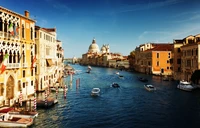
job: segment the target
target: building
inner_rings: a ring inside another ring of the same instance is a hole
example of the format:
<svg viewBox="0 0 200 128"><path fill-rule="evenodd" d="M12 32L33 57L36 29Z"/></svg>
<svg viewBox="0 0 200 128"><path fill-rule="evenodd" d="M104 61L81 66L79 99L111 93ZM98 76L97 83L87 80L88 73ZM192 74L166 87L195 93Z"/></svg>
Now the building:
<svg viewBox="0 0 200 128"><path fill-rule="evenodd" d="M0 67L1 71L0 76L0 106L5 104L10 105L14 104L14 101L18 101L19 99L20 93L22 96L22 100L27 100L30 96L34 94L35 80L35 64L34 66L35 60L35 42L34 37L35 29L34 31L35 21L29 17L29 12L27 11L26 10L24 15L19 14L8 9L1 7L0 8Z"/></svg>
<svg viewBox="0 0 200 128"><path fill-rule="evenodd" d="M36 44L36 55L38 59L37 58L36 65L36 90L39 91L44 91L47 87L52 86L59 82L62 76L63 71L64 67L63 63L64 55L64 51L62 47L62 42L58 40L56 40L57 36L56 35L56 29L54 28L42 28L38 26L35 26L35 30L36 34L35 38Z"/></svg>
<svg viewBox="0 0 200 128"><path fill-rule="evenodd" d="M141 47L135 49L135 57L136 59L135 70L142 73L158 75L172 75L171 65L170 62L172 55L172 51L173 45L168 43L149 43L145 44L139 46Z"/></svg>
<svg viewBox="0 0 200 128"><path fill-rule="evenodd" d="M110 50L109 44L103 44L101 48L101 50L99 50L99 48L98 44L97 44L95 39L93 39L92 42L89 47L88 52L82 55L81 65L90 65L106 67L120 68L121 67L125 68L129 67L129 62L127 61L127 57L122 56L120 53L111 53Z"/></svg>

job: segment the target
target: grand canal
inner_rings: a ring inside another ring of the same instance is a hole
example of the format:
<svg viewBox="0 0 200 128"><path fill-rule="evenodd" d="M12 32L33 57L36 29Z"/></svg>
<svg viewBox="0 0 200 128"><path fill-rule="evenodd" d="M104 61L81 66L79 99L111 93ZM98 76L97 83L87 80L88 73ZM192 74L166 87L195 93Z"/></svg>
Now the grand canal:
<svg viewBox="0 0 200 128"><path fill-rule="evenodd" d="M188 127L193 128L200 127L200 90L195 90L192 92L187 92L176 89L177 81L162 81L159 76L144 75L144 74L120 71L120 74L124 76L123 80L114 73L118 70L108 68L92 67L92 70L90 74L86 73L87 67L78 65L72 65L75 69L79 71L78 74L74 75L72 85L68 84L68 92L67 90L66 100L62 92L58 92L58 99L59 103L52 107L46 110L44 109L38 109L39 115L35 120L33 127L44 128L97 128L95 127L104 128L179 128ZM137 80L138 75L148 78L150 83L154 85L157 89L155 92L150 92L144 89L143 83ZM101 89L101 93L99 97L91 97L90 93L93 87L98 87ZM120 89L109 87L112 82L117 82L121 87ZM76 86L76 79L80 79L80 87ZM69 83L70 78L65 78L65 82ZM51 93L50 96L55 97L55 93Z"/></svg>

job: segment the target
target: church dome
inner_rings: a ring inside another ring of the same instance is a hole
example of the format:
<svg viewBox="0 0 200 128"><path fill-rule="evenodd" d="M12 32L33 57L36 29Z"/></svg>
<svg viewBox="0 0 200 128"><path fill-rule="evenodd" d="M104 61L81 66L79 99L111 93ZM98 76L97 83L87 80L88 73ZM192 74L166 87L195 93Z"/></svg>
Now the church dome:
<svg viewBox="0 0 200 128"><path fill-rule="evenodd" d="M93 39L92 43L89 47L88 52L94 53L98 52L97 53L99 52L99 47L96 43L95 39Z"/></svg>
<svg viewBox="0 0 200 128"><path fill-rule="evenodd" d="M106 49L103 45L101 49L102 52L106 51Z"/></svg>

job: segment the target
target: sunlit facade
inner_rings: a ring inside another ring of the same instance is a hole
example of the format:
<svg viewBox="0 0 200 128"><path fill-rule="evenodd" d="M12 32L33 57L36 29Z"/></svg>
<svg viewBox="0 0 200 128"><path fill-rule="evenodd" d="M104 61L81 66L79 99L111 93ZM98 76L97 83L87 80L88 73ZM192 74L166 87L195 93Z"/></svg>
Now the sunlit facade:
<svg viewBox="0 0 200 128"><path fill-rule="evenodd" d="M64 53L63 50L62 46L62 42L58 40L56 40L56 29L54 28L42 28L38 26L35 26L36 35L35 39L36 43L36 56L41 59L37 59L36 70L36 90L39 91L43 91L49 86L54 86L57 81L62 77L62 73L64 66L62 62L63 62Z"/></svg>
<svg viewBox="0 0 200 128"><path fill-rule="evenodd" d="M2 7L0 7L0 67L1 71L0 78L0 106L3 105L10 105L14 104L14 101L18 101L19 99L20 91L22 96L22 100L27 100L30 96L34 94L35 80L35 68L33 64L35 62L33 62L35 55L35 48L34 31L35 21L30 18L29 16L29 12L25 10L25 14L24 16ZM5 68L4 69L1 67L5 66Z"/></svg>

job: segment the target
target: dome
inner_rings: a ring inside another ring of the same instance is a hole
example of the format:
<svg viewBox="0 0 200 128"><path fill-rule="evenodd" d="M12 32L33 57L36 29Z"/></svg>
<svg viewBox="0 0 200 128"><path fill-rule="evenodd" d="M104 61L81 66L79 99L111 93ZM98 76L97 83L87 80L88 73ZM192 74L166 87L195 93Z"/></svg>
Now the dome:
<svg viewBox="0 0 200 128"><path fill-rule="evenodd" d="M95 52L99 52L99 47L96 43L95 39L93 39L92 43L89 47L88 52L95 53Z"/></svg>
<svg viewBox="0 0 200 128"><path fill-rule="evenodd" d="M102 46L101 51L106 51L106 49L107 48L103 47Z"/></svg>

